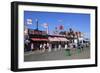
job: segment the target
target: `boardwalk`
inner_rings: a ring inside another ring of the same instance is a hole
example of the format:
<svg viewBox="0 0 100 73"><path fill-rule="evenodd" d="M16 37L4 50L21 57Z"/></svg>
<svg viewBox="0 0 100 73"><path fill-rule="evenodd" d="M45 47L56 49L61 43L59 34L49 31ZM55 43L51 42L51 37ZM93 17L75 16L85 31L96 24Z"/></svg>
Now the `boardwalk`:
<svg viewBox="0 0 100 73"><path fill-rule="evenodd" d="M86 59L90 58L90 48L84 48L84 50L80 52L79 51L74 49L72 50L71 51L71 56L67 56L66 53L66 51L64 49L50 52L47 51L43 53L41 53L38 51L34 52L36 53L32 52L28 52L24 54L24 60L25 62L32 61L42 61L55 60L65 60L78 59Z"/></svg>

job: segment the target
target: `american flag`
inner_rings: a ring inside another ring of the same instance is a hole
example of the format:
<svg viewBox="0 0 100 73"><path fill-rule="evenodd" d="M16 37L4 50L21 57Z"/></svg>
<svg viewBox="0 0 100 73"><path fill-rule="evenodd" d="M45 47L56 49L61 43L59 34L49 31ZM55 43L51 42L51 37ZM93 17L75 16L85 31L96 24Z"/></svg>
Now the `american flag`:
<svg viewBox="0 0 100 73"><path fill-rule="evenodd" d="M32 24L32 19L27 19L26 22L28 25Z"/></svg>
<svg viewBox="0 0 100 73"><path fill-rule="evenodd" d="M48 28L48 24L46 23L44 23L43 26L44 28Z"/></svg>

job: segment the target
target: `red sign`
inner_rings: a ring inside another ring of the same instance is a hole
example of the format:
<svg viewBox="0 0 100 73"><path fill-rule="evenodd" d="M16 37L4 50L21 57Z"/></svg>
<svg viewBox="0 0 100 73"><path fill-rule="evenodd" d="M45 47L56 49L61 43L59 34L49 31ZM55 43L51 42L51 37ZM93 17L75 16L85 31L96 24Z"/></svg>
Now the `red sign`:
<svg viewBox="0 0 100 73"><path fill-rule="evenodd" d="M63 24L62 26L61 24L59 27L60 30L63 30L64 28Z"/></svg>

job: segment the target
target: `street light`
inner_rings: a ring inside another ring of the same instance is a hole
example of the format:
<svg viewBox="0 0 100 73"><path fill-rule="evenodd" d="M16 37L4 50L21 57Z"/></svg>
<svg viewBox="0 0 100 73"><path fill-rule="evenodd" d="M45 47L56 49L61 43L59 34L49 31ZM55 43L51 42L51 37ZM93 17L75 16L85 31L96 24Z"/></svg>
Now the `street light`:
<svg viewBox="0 0 100 73"><path fill-rule="evenodd" d="M36 30L38 30L38 19L36 19Z"/></svg>

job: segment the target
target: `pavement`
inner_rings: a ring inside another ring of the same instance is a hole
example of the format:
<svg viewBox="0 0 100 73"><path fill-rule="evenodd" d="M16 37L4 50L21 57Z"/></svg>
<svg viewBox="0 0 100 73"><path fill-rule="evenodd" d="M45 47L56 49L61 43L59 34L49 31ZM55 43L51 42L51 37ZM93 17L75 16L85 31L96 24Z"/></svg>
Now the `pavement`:
<svg viewBox="0 0 100 73"><path fill-rule="evenodd" d="M68 52L65 51L65 49L59 50L55 50L57 51L53 50L50 52L47 51L47 50L44 52L42 52L38 50L34 52L33 51L27 52L24 53L24 60L25 62L34 61L44 61L57 60L67 60L80 59L86 59L90 58L90 48L89 47L87 48L82 48L85 50L80 51L77 49L71 49L70 53L71 51L71 55L67 55Z"/></svg>

